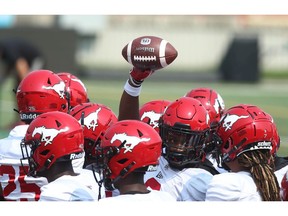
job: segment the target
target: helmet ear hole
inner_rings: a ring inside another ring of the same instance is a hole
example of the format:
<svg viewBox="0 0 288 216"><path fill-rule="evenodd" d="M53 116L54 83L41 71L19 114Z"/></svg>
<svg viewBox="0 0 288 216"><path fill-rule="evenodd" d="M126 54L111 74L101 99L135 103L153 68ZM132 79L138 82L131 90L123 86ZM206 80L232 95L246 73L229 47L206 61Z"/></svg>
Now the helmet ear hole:
<svg viewBox="0 0 288 216"><path fill-rule="evenodd" d="M54 155L51 155L50 158L47 159L44 164L44 167L48 168L53 160L54 159Z"/></svg>
<svg viewBox="0 0 288 216"><path fill-rule="evenodd" d="M45 150L40 153L40 154L44 156L48 154L50 151L49 150Z"/></svg>
<svg viewBox="0 0 288 216"><path fill-rule="evenodd" d="M127 159L122 159L118 161L118 163L123 164L124 164L129 160Z"/></svg>
<svg viewBox="0 0 288 216"><path fill-rule="evenodd" d="M67 106L64 104L61 105L62 110L66 110Z"/></svg>
<svg viewBox="0 0 288 216"><path fill-rule="evenodd" d="M223 149L228 150L230 146L230 138L229 141L228 139L223 147Z"/></svg>

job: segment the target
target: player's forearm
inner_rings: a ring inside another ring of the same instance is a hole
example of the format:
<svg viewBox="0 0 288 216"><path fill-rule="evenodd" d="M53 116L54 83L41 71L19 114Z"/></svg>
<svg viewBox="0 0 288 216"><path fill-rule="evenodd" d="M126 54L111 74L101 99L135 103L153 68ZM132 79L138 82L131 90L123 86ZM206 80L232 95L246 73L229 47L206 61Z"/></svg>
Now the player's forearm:
<svg viewBox="0 0 288 216"><path fill-rule="evenodd" d="M126 91L123 91L123 94L122 94L119 106L119 111L118 120L133 119L139 120L140 119L139 114L139 96L134 97L134 96L129 95Z"/></svg>

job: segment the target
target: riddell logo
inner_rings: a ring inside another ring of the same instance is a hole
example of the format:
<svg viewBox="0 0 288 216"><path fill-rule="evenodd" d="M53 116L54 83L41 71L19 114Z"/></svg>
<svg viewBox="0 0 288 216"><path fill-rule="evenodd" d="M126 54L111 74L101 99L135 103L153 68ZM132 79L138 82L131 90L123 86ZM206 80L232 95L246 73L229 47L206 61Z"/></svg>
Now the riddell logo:
<svg viewBox="0 0 288 216"><path fill-rule="evenodd" d="M32 114L33 113L28 114L22 113L24 114L20 114L20 118L23 120L31 120L36 118L37 116L37 114L36 113Z"/></svg>
<svg viewBox="0 0 288 216"><path fill-rule="evenodd" d="M80 153L74 153L70 154L70 160L82 158L84 155L84 153L82 152Z"/></svg>
<svg viewBox="0 0 288 216"><path fill-rule="evenodd" d="M149 45L151 43L151 39L149 38L145 38L141 39L141 42L139 42L143 45Z"/></svg>
<svg viewBox="0 0 288 216"><path fill-rule="evenodd" d="M157 169L157 165L149 165L147 169L147 171L156 171Z"/></svg>

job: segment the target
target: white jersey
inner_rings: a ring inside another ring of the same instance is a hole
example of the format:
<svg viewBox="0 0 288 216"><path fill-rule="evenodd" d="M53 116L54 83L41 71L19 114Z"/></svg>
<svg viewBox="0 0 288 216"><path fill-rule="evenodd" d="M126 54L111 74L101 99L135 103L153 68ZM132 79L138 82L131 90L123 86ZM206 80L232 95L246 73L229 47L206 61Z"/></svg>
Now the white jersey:
<svg viewBox="0 0 288 216"><path fill-rule="evenodd" d="M84 151L83 157L75 159L72 160L72 163L73 169L75 173L79 173L83 168L84 163L85 159L85 153Z"/></svg>
<svg viewBox="0 0 288 216"><path fill-rule="evenodd" d="M124 194L112 197L101 199L100 198L99 202L109 202L113 201L122 202L139 201L143 202L158 202L169 201L176 202L176 199L168 193L163 191L150 190L150 192L149 193L141 194Z"/></svg>
<svg viewBox="0 0 288 216"><path fill-rule="evenodd" d="M279 184L281 187L281 182L285 174L288 170L288 165L286 166L285 166L282 168L274 172L277 178Z"/></svg>
<svg viewBox="0 0 288 216"><path fill-rule="evenodd" d="M172 169L165 158L161 156L159 162L160 163L156 171L151 172L147 172L144 176L144 181L146 186L152 188L150 189L165 191L169 193L178 201L204 201L205 199L207 187L213 176L210 172L200 168L187 168L180 170Z"/></svg>
<svg viewBox="0 0 288 216"><path fill-rule="evenodd" d="M92 170L84 169L78 170L79 175L75 176L74 175L75 179L77 179L88 188L92 190L92 191L98 195L99 193L99 186L95 179L94 175ZM105 196L105 189L103 185L100 190L100 197L98 198L104 198ZM95 175L98 181L100 178L99 174L95 172Z"/></svg>
<svg viewBox="0 0 288 216"><path fill-rule="evenodd" d="M0 180L3 192L3 195L6 200L21 201L38 201L40 194L40 187L48 183L46 178L40 177L39 178L29 177L26 175L21 165L20 160L22 156L20 144L26 133L28 125L18 125L10 131L9 136L0 140ZM27 163L25 167L27 173L29 167Z"/></svg>
<svg viewBox="0 0 288 216"><path fill-rule="evenodd" d="M236 173L231 172L229 173L223 173L213 176L212 180L208 186L206 197L206 201L262 201L261 195L258 191L253 179L249 172L240 171Z"/></svg>
<svg viewBox="0 0 288 216"><path fill-rule="evenodd" d="M78 176L76 176L64 175L49 183L48 184L41 187L41 192L39 201L97 201L98 199L98 194L96 193L85 185L80 181L79 182Z"/></svg>

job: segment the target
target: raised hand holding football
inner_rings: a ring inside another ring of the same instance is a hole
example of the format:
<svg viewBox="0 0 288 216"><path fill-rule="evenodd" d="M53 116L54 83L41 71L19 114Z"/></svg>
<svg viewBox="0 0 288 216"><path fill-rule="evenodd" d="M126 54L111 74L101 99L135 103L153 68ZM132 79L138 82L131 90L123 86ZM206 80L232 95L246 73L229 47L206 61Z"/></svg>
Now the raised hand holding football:
<svg viewBox="0 0 288 216"><path fill-rule="evenodd" d="M178 54L177 50L173 47L171 43L159 37L153 36L143 36L135 39L129 42L122 50L122 55L126 61L135 67L142 70L150 70L155 71L166 67L169 65L177 58Z"/></svg>

